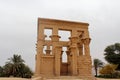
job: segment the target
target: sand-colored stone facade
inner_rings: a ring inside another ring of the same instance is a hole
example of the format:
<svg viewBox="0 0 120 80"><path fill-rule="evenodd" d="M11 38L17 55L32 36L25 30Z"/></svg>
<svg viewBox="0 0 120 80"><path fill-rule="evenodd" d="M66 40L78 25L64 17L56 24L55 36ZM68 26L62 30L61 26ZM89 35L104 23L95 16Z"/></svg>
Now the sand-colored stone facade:
<svg viewBox="0 0 120 80"><path fill-rule="evenodd" d="M76 22L60 20L50 19L42 18L38 18L37 38L36 51L37 49L36 60L35 76L42 76L46 77L51 76L78 76L81 78L85 78L85 77L90 79L93 80L92 75L92 65L91 61L90 50L89 45L91 40L89 34L88 28L89 24L88 23ZM66 31L70 31L71 35L71 37L69 37L69 41L60 41L61 36L58 35L58 31L61 30ZM45 29L49 29L52 30L52 35L50 36L51 40L45 40L46 34L45 36L44 31ZM62 54L63 52L62 47L66 47L67 49L66 53L67 55L67 62L62 62ZM46 47L46 51L44 54L43 49L45 45ZM52 49L50 48L51 46L52 48Z"/></svg>

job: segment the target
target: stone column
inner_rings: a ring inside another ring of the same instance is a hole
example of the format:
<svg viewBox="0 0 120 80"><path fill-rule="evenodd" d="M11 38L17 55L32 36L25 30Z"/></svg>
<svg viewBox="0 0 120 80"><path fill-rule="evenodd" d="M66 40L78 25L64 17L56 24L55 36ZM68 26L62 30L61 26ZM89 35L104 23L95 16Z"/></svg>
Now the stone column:
<svg viewBox="0 0 120 80"><path fill-rule="evenodd" d="M66 51L67 57L67 61L69 64L69 61L70 51Z"/></svg>
<svg viewBox="0 0 120 80"><path fill-rule="evenodd" d="M71 37L69 38L71 43L70 47L70 51L71 53L70 52L71 56L71 71L72 75L77 75L77 44L78 40L77 31L74 27L72 30Z"/></svg>
<svg viewBox="0 0 120 80"><path fill-rule="evenodd" d="M60 46L58 46L54 49L56 50L55 53L56 51L55 58L55 74L56 76L60 76L60 68L61 64L60 66L61 62L61 58L60 60L61 56L62 47Z"/></svg>
<svg viewBox="0 0 120 80"><path fill-rule="evenodd" d="M36 49L37 47L36 52L37 50L36 59L36 63L35 76L40 75L40 71L41 73L40 68L41 65L40 62L41 64L40 59L43 52L44 38L45 40L44 29L44 25L39 25L38 23L38 31L37 36L37 40Z"/></svg>
<svg viewBox="0 0 120 80"><path fill-rule="evenodd" d="M58 44L58 43L60 36L58 34L58 28L56 27L55 26L52 30L52 35L50 37L52 41L52 53L54 56L55 52L55 48Z"/></svg>
<svg viewBox="0 0 120 80"><path fill-rule="evenodd" d="M52 55L55 55L55 48L58 44L58 43L60 36L56 35L54 35L50 36L50 37L52 41Z"/></svg>
<svg viewBox="0 0 120 80"><path fill-rule="evenodd" d="M83 39L85 54L86 56L90 56L90 50L89 46L91 39L90 38L87 38Z"/></svg>
<svg viewBox="0 0 120 80"><path fill-rule="evenodd" d="M71 63L72 70L70 71L72 71L72 75L75 76L77 75L77 47L73 46L70 47L71 53L71 60L72 58Z"/></svg>
<svg viewBox="0 0 120 80"><path fill-rule="evenodd" d="M72 75L77 75L77 45L78 37L74 36L76 37L70 37L71 44L70 49L71 54L70 52L71 56L72 54L71 59L72 59L71 62L72 71L71 69Z"/></svg>
<svg viewBox="0 0 120 80"><path fill-rule="evenodd" d="M70 67L70 51L66 51L67 56L67 60L68 68L68 75L70 75L70 70L71 72Z"/></svg>

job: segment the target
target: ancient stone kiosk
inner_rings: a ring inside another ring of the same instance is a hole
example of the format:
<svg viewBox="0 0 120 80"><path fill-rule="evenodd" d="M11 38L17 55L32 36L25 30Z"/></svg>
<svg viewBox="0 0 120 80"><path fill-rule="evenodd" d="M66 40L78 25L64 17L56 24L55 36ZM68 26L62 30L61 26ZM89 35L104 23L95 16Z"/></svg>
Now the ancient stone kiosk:
<svg viewBox="0 0 120 80"><path fill-rule="evenodd" d="M90 45L90 40L91 40L89 36L88 28L89 24L88 23L76 22L67 21L51 19L39 18L38 20L38 24L37 41L37 46L36 63L36 67L35 76L42 76L48 78L46 77L69 76L76 76L82 79L89 78L86 80L94 80L92 76L92 68L90 52L89 43ZM72 37L69 37L69 41L60 41L60 38L63 36L59 36L58 33L59 30L68 31L69 31L71 35L70 36ZM48 29L52 31L52 35L48 37L52 38L50 40L46 40L46 35L44 34L44 30L47 29ZM63 51L67 54L67 62L62 62L63 47L66 47L67 49L67 51ZM45 46L46 46L46 48L45 52L43 51Z"/></svg>

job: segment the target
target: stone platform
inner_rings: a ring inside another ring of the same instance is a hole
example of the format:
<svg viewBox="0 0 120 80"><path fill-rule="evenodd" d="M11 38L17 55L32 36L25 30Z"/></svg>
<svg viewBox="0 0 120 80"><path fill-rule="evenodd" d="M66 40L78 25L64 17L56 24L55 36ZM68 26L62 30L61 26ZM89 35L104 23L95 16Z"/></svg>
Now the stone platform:
<svg viewBox="0 0 120 80"><path fill-rule="evenodd" d="M91 80L89 79L80 79L77 77L72 77L66 76L68 77L62 76L61 77L51 78L39 78L41 77L32 79L30 80ZM100 78L96 78L96 80L120 80L120 79L108 79Z"/></svg>
<svg viewBox="0 0 120 80"><path fill-rule="evenodd" d="M38 77L31 80L98 80L94 78L93 79L89 78L83 78L81 79L80 77L76 76L61 76L57 77L48 77L46 78Z"/></svg>

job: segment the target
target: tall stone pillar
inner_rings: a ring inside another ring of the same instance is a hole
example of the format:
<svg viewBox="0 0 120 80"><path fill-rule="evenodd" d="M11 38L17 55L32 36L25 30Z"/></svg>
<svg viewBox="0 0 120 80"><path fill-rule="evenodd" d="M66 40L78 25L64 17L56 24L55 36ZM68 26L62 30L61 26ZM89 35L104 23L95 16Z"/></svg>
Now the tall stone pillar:
<svg viewBox="0 0 120 80"><path fill-rule="evenodd" d="M37 50L36 48L37 52L36 57L36 62L35 75L36 76L40 75L40 71L41 73L40 69L41 63L40 65L41 61L40 63L41 56L43 53L43 46L45 38L44 31L44 25L38 25L38 28L37 39L38 37L36 46Z"/></svg>
<svg viewBox="0 0 120 80"><path fill-rule="evenodd" d="M56 49L55 53L56 51L55 58L55 74L56 76L60 76L60 70L61 66L60 68L61 64L61 57L62 47L60 46L56 46L55 51Z"/></svg>
<svg viewBox="0 0 120 80"><path fill-rule="evenodd" d="M56 35L54 35L50 36L50 37L52 41L52 55L55 55L55 47L58 45L60 36Z"/></svg>
<svg viewBox="0 0 120 80"><path fill-rule="evenodd" d="M71 57L72 61L71 59L71 65L72 69L71 72L72 70L72 75L77 75L77 43L78 37L70 37L70 40L72 44L70 47L70 51L71 53L69 54L73 55Z"/></svg>
<svg viewBox="0 0 120 80"><path fill-rule="evenodd" d="M71 51L72 59L71 57L72 61L71 63L72 71L72 75L75 76L77 75L77 47L73 46L70 47Z"/></svg>
<svg viewBox="0 0 120 80"><path fill-rule="evenodd" d="M66 51L67 57L68 69L68 75L72 74L71 73L70 66L70 51Z"/></svg>
<svg viewBox="0 0 120 80"><path fill-rule="evenodd" d="M37 49L36 60L36 70L35 71L36 75L40 75L41 69L41 57L43 54L44 43L45 39L45 35L43 34L40 35L41 37L40 36L37 42L37 46L36 44L37 48L36 51ZM44 29L43 28L43 30L44 30Z"/></svg>
<svg viewBox="0 0 120 80"><path fill-rule="evenodd" d="M67 57L67 61L69 64L70 52L71 51L66 51Z"/></svg>
<svg viewBox="0 0 120 80"><path fill-rule="evenodd" d="M52 54L55 55L55 48L58 44L58 43L60 36L58 34L58 28L56 27L52 29L52 35L50 37L52 41Z"/></svg>

